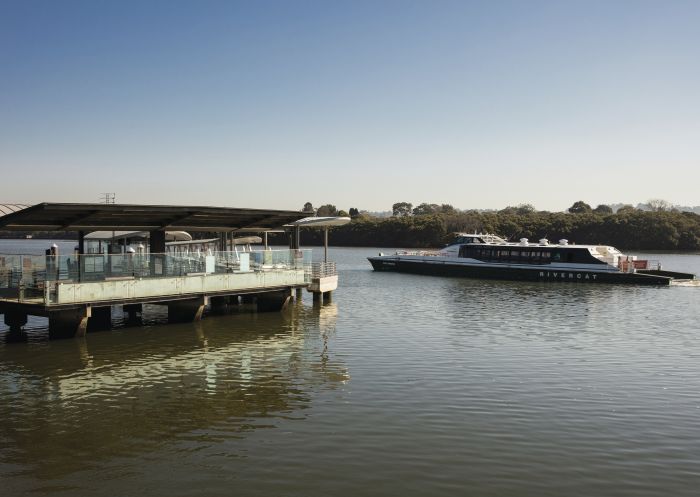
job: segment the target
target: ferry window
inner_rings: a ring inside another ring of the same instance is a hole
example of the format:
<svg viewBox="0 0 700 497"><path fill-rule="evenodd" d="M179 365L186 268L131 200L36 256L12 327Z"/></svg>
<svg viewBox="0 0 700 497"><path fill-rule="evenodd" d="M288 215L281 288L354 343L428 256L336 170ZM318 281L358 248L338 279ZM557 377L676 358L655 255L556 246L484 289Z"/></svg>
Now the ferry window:
<svg viewBox="0 0 700 497"><path fill-rule="evenodd" d="M568 253L566 258L567 262L573 262L574 258L574 254L570 252L571 253Z"/></svg>
<svg viewBox="0 0 700 497"><path fill-rule="evenodd" d="M557 253L552 254L552 260L555 261L560 261L561 259L561 254L557 252Z"/></svg>

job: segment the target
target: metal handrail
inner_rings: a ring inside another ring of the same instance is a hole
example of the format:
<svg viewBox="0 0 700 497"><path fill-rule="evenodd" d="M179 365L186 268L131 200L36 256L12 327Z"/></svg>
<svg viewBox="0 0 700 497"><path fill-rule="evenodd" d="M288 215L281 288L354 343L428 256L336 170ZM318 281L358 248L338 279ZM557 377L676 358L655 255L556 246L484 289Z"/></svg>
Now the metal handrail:
<svg viewBox="0 0 700 497"><path fill-rule="evenodd" d="M311 264L311 268L312 278L320 278L337 275L337 267L335 262L315 262Z"/></svg>

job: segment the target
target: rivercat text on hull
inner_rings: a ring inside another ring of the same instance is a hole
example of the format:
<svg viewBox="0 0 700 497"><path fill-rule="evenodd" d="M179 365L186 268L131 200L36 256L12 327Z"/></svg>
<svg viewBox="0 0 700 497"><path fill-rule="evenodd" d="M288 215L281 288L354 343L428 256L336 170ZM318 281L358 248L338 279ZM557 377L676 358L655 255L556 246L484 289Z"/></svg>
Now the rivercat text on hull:
<svg viewBox="0 0 700 497"><path fill-rule="evenodd" d="M590 283L620 283L650 285L669 285L671 281L695 279L693 274L662 270L658 261L638 260L636 256L626 255L613 247L602 245L583 245L569 244L567 240L561 240L555 245L544 239L532 244L526 239L521 239L519 243L510 243L495 235L479 234L459 234L451 244L439 251L398 252L393 255L381 255L368 258L375 271L392 271L432 275L498 279Z"/></svg>

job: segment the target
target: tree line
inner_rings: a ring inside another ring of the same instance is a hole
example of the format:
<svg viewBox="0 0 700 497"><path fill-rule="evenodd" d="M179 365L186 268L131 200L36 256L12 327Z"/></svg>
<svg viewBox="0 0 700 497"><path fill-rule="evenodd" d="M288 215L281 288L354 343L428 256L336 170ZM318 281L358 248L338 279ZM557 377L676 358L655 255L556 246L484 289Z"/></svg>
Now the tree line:
<svg viewBox="0 0 700 497"><path fill-rule="evenodd" d="M594 208L582 201L577 201L565 212L538 211L528 204L505 208L499 211L457 210L450 205L422 204L414 208L410 203L400 202L392 205L392 217L375 217L353 208L352 223L332 229L330 240L334 246L400 247L413 248L439 247L448 243L456 232L478 232L498 234L511 241L526 238L533 242L545 237L554 242L564 238L574 243L613 245L622 249L643 250L700 251L700 215L690 212L679 212L663 201L649 201L654 210L643 211L630 206L624 206L616 211L604 204ZM302 234L302 243L312 245L322 243L322 232L307 231Z"/></svg>

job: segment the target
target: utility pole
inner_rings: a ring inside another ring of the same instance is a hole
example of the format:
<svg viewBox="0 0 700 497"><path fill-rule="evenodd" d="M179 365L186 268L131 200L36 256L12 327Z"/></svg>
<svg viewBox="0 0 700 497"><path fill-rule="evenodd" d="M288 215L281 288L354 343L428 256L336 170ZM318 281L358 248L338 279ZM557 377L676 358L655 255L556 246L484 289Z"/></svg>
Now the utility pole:
<svg viewBox="0 0 700 497"><path fill-rule="evenodd" d="M100 197L100 201L101 203L110 204L115 204L116 194L114 193L102 193Z"/></svg>

